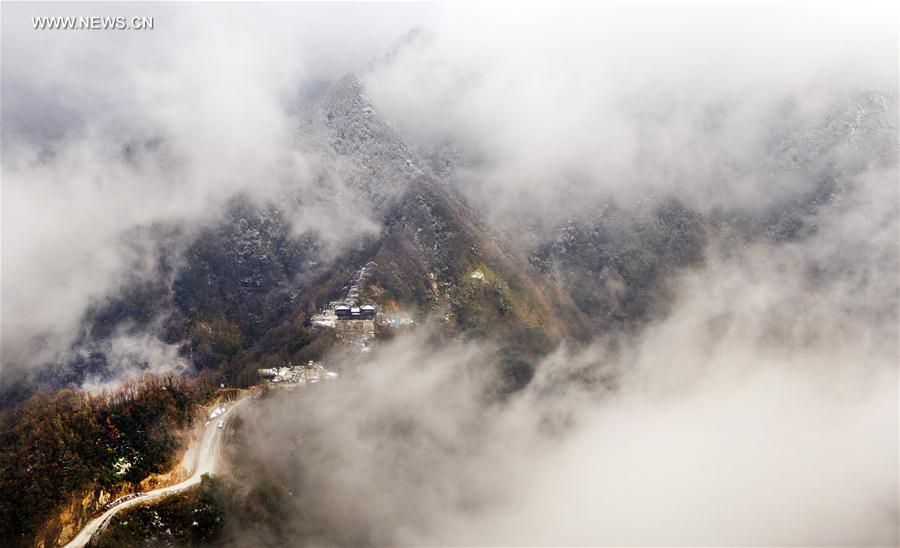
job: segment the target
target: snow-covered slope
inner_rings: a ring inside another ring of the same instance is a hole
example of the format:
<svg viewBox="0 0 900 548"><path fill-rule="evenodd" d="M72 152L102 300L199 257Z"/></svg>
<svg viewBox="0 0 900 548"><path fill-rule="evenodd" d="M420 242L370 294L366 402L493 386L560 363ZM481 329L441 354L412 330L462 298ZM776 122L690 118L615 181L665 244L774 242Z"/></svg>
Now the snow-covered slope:
<svg viewBox="0 0 900 548"><path fill-rule="evenodd" d="M313 153L321 162L321 177L324 184L332 186L339 192L348 194L347 198L363 199L379 211L396 199L404 190L412 179L422 174L406 145L400 137L379 114L366 94L362 81L352 72L336 82L301 120L299 129L301 146L305 151Z"/></svg>

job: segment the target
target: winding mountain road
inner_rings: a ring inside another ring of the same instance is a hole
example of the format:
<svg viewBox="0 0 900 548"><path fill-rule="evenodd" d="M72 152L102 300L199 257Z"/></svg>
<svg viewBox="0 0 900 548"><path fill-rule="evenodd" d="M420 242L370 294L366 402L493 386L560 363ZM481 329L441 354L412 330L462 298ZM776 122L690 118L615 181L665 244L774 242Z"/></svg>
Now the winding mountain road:
<svg viewBox="0 0 900 548"><path fill-rule="evenodd" d="M246 395L228 406L225 412L208 422L194 455L193 472L189 478L177 484L147 492L119 504L105 511L99 516L91 521L67 544L65 548L81 548L87 545L106 525L114 515L123 510L137 505L160 499L169 495L181 492L200 483L202 475L214 473L219 465L221 454L224 429L217 428L219 421L227 422L234 414L237 408L247 401Z"/></svg>

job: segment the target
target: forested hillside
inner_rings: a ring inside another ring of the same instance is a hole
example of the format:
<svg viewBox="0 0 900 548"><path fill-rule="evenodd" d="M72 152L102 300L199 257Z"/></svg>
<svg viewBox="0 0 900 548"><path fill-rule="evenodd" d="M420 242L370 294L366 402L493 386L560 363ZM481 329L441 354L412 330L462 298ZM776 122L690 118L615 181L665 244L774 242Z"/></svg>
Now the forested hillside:
<svg viewBox="0 0 900 548"><path fill-rule="evenodd" d="M197 405L211 397L218 386L216 375L205 374L191 380L172 376L149 376L131 381L118 389L98 394L69 389L35 395L14 409L0 414L0 537L6 545L30 545L34 540L34 535L74 497L80 500L89 492L107 494L136 491L140 482L150 475L167 471L175 465L183 439L179 434L190 425L196 414ZM42 531L52 543L59 531L50 529ZM88 514L93 508L83 508Z"/></svg>

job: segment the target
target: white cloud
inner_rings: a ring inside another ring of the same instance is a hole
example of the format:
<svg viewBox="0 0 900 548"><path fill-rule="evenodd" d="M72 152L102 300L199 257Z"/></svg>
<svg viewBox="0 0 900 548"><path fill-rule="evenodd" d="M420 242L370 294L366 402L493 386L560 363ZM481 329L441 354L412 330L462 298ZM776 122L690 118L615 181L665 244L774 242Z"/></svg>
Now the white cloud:
<svg viewBox="0 0 900 548"><path fill-rule="evenodd" d="M317 187L316 171L329 167L301 152L296 139L297 122L291 117L305 85L338 77L358 66L409 26L409 15L390 19L374 9L291 5L252 8L236 5L58 4L3 5L3 274L2 278L4 366L47 363L67 351L87 307L116 292L132 278L155 276L153 241L140 246L148 255L134 258L134 229L159 224L178 226L186 236L170 245L186 245L192 233L221 214L223 202L239 192L261 201L281 202L285 194L302 196L303 208L281 203L296 233L322 228L330 215L360 217L340 230L319 230L326 244L337 246L348 238L378 228ZM154 16L153 31L36 31L31 29L31 16L133 15Z"/></svg>
<svg viewBox="0 0 900 548"><path fill-rule="evenodd" d="M814 231L790 243L713 241L707 265L680 278L670 314L616 347L601 337L588 349L561 349L546 358L529 388L497 404L491 375L495 354L470 343L435 348L416 335L388 344L318 398L275 400L251 432L268 461L288 479L302 478L301 510L346 543L893 544L897 544L897 403L898 327L896 123L875 129L836 124L824 137L810 130L812 121L858 99L856 92L878 90L886 104L897 99L896 7L886 4L636 4L508 6L247 5L3 5L2 362L48 358L75 336L83 311L133 276L154 276L153 242L130 242L133 227L172 222L190 231L217 215L223 200L238 190L266 200L288 185L315 190L307 171L319 161L296 153L289 113L302 102L301 88L351 71L416 23L425 23L425 39L367 74L368 89L380 110L416 145L450 137L466 154L461 181L496 213L520 197L549 217L562 184L580 183L586 196L610 196L630 208L652 193L674 193L703 213L722 206L763 209L809 189L818 170L836 165L848 190L808 216ZM29 16L126 10L153 13L158 28L151 33L32 32ZM134 334L114 339L111 353L123 367L180 364L171 348ZM773 142L798 146L799 165L783 171L777 160L792 156L765 148ZM321 208L295 215L299 227L321 225ZM592 203L577 193L563 201L567 208ZM298 428L309 438L300 453L293 453Z"/></svg>
<svg viewBox="0 0 900 548"><path fill-rule="evenodd" d="M536 378L526 389L498 403L494 397L496 353L471 343L435 345L419 332L379 348L373 360L346 366L339 381L317 391L290 392L263 404L245 426L254 458L278 472L294 494L299 523L317 523L312 533L297 525L298 538L314 542L432 545L825 545L892 545L898 541L898 415L897 282L878 279L879 263L898 258L876 220L866 235L848 230L861 205L875 218L886 212L865 202L829 212L831 226L800 246L764 244L713 257L706 268L683 274L671 316L657 320L637 338L603 339L584 349L559 349L539 364ZM817 280L810 277L811 267L853 241L868 260L835 268Z"/></svg>
<svg viewBox="0 0 900 548"><path fill-rule="evenodd" d="M463 176L490 211L517 208L521 202L543 204L555 198L566 204L583 198L579 192L613 198L628 207L652 194L676 193L695 207L768 207L780 197L805 191L798 181L776 171L778 158L767 147L780 137L773 126L786 122L788 133L799 124L822 118L860 91L880 91L895 99L897 74L896 8L885 5L854 6L775 3L726 4L533 4L513 11L502 7L449 6L416 43L397 52L390 62L375 67L366 81L378 106L414 143L455 140L469 158ZM797 108L796 120L783 120L786 104Z"/></svg>

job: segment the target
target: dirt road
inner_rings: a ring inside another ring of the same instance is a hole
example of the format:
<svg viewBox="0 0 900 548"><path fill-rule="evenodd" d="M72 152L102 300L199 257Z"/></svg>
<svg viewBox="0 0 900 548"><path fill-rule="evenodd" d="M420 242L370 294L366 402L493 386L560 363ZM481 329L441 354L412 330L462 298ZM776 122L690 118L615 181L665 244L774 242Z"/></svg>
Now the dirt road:
<svg viewBox="0 0 900 548"><path fill-rule="evenodd" d="M227 423L241 405L249 399L245 396L240 399L227 405L225 412L210 421L206 426L194 456L195 461L192 475L187 479L177 484L147 492L112 507L86 525L73 540L67 544L65 548L80 548L86 546L95 535L102 530L113 516L124 509L155 500L183 491L200 483L202 474L213 474L218 467L221 455L224 428L219 428L219 422Z"/></svg>

